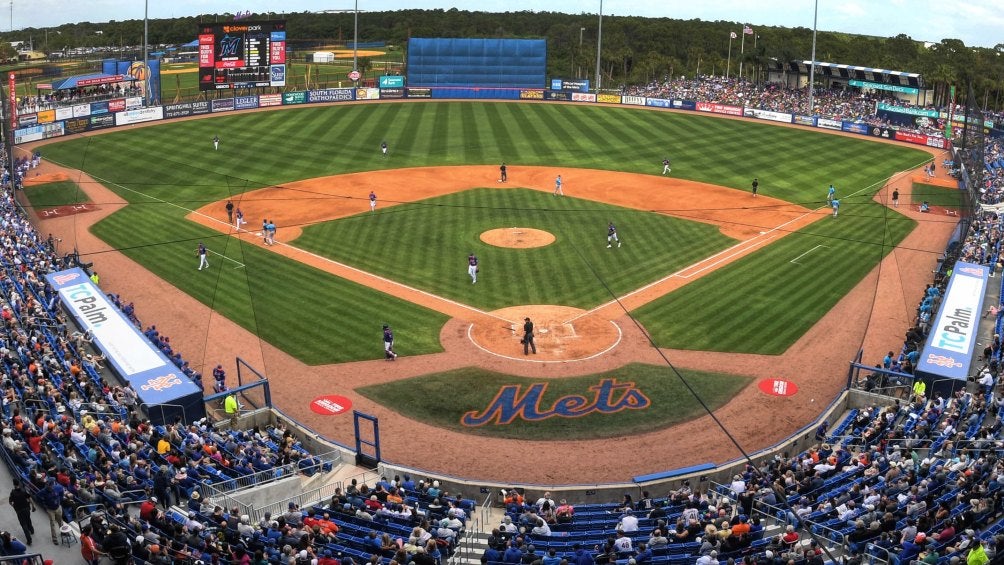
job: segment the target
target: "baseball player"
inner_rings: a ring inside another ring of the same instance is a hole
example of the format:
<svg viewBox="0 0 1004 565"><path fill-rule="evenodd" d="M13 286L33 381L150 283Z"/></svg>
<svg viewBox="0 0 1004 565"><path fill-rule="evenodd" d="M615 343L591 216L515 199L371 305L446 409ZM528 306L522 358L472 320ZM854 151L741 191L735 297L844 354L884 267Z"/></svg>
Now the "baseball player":
<svg viewBox="0 0 1004 565"><path fill-rule="evenodd" d="M213 140L214 150L218 150L218 148L220 140L218 136L219 135L214 135Z"/></svg>
<svg viewBox="0 0 1004 565"><path fill-rule="evenodd" d="M380 146L381 148L382 154L385 158L387 155L388 149L388 145L386 141L382 141Z"/></svg>
<svg viewBox="0 0 1004 565"><path fill-rule="evenodd" d="M507 182L507 168L505 162L502 162L499 168L500 170L500 177L499 182L503 183Z"/></svg>
<svg viewBox="0 0 1004 565"><path fill-rule="evenodd" d="M670 167L671 165L669 158L667 157L662 160L663 168L662 174L665 175L672 171Z"/></svg>
<svg viewBox="0 0 1004 565"><path fill-rule="evenodd" d="M374 191L371 191L369 195L369 201L371 212L374 212L376 207L377 201L377 197Z"/></svg>
<svg viewBox="0 0 1004 565"><path fill-rule="evenodd" d="M754 178L751 185L752 190L752 196L755 198L757 195L759 183L758 182L758 178Z"/></svg>
<svg viewBox="0 0 1004 565"><path fill-rule="evenodd" d="M468 257L468 273L472 280L472 284L476 284L477 280L477 275L479 271L479 263L478 259L472 251Z"/></svg>
<svg viewBox="0 0 1004 565"><path fill-rule="evenodd" d="M244 219L244 215L241 209L238 207L236 210L236 225L238 229L243 225L246 224L246 220Z"/></svg>
<svg viewBox="0 0 1004 565"><path fill-rule="evenodd" d="M393 331L389 325L385 324L383 326L383 338L385 354L385 359L391 361L396 360L397 354L393 351L394 339Z"/></svg>
<svg viewBox="0 0 1004 565"><path fill-rule="evenodd" d="M832 203L835 198L835 189L833 185L831 184L828 189L827 198L827 202L828 204L832 204Z"/></svg>
<svg viewBox="0 0 1004 565"><path fill-rule="evenodd" d="M831 205L833 212L833 216L835 219L838 215L838 213L840 205L840 201L837 199L833 199L831 203Z"/></svg>
<svg viewBox="0 0 1004 565"><path fill-rule="evenodd" d="M207 257L208 251L205 245L201 242L197 246L196 252L198 256L200 261L199 265L198 270L202 270L209 267Z"/></svg>
<svg viewBox="0 0 1004 565"><path fill-rule="evenodd" d="M616 242L618 248L622 245L618 238L617 229L611 221L608 225L608 233L607 237L608 243L607 248L611 248L613 242Z"/></svg>
<svg viewBox="0 0 1004 565"><path fill-rule="evenodd" d="M561 175L558 175L555 180L554 195L559 195L563 196L562 183L562 179Z"/></svg>

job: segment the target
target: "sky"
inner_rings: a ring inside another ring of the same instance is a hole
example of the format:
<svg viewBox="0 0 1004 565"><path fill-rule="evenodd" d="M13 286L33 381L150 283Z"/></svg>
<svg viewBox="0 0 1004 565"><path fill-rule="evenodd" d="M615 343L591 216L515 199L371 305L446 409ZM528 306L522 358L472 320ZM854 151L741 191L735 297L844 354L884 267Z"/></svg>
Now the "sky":
<svg viewBox="0 0 1004 565"><path fill-rule="evenodd" d="M945 38L961 39L968 46L993 47L1004 42L1004 4L999 0L957 0L951 3L940 0L818 0L818 29L881 36L893 36L903 33L917 40L937 42ZM530 10L598 14L601 1L604 14L689 19L734 21L751 25L772 25L813 28L814 0L545 0L357 0L360 11L380 11L413 8L471 10L497 12ZM13 29L53 26L71 22L140 19L144 16L144 1L135 0L9 0L9 5L0 0L0 31L11 30L11 6L13 10ZM148 3L150 18L192 16L205 13L268 12L293 12L355 9L355 0L154 0Z"/></svg>

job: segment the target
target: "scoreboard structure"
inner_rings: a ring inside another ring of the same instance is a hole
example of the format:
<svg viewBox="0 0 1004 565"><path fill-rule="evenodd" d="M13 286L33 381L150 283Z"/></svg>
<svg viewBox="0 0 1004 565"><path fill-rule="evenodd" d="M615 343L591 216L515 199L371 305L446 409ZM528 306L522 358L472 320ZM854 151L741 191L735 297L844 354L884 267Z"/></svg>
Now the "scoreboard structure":
<svg viewBox="0 0 1004 565"><path fill-rule="evenodd" d="M201 91L240 88L285 86L286 70L286 22L282 20L271 21L200 24L198 33L199 87Z"/></svg>

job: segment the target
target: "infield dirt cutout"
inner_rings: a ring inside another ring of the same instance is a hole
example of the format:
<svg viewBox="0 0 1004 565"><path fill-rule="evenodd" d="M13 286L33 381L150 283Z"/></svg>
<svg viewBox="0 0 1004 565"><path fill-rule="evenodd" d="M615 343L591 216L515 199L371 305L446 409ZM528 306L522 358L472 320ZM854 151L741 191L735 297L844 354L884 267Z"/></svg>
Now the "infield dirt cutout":
<svg viewBox="0 0 1004 565"><path fill-rule="evenodd" d="M541 247L551 244L556 240L555 236L549 232L532 228L518 227L499 228L486 231L480 234L480 239L487 244L499 247L523 249Z"/></svg>

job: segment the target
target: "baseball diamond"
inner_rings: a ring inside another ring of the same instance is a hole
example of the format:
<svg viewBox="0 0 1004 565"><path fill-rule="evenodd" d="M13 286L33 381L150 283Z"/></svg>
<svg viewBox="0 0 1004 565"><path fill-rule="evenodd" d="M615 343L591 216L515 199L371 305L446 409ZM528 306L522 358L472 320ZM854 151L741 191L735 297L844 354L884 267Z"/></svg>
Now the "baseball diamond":
<svg viewBox="0 0 1004 565"><path fill-rule="evenodd" d="M658 371L662 353L687 370L712 371L734 391L716 401L716 413L746 446L765 446L782 439L819 413L800 398L832 398L842 386L826 372L852 356L861 340L887 341L903 324L869 320L865 306L878 285L888 284L875 266L891 253L905 273L922 272L929 257L896 248L935 249L948 237L940 225L917 231L912 214L883 214L882 195L934 151L747 121L660 111L579 105L425 102L404 104L340 105L186 120L46 145L46 170L82 169L81 189L103 208L82 221L46 220L45 228L73 241L85 255L112 248L120 251L93 255L106 285L150 308L170 296L178 316L161 322L184 349L208 360L237 354L267 371L276 405L325 437L350 444L351 422L311 412L301 391L345 395L356 409L380 416L385 459L423 469L437 469L443 460L464 461L462 474L500 482L554 481L556 469L516 470L500 463L509 437L541 447L559 438L550 427L519 426L485 435L484 425L472 436L459 419L430 419L420 414L444 400L436 384L447 371L491 370L494 378L559 379L634 381L632 372ZM630 410L602 410L589 418L565 418L560 426L573 429L568 447L602 453L605 423L630 431L618 440L618 466L602 463L602 458L560 463L575 481L617 481L627 475L736 456L698 412L685 422L668 425L663 415L694 403L682 395ZM228 198L241 208L252 226L266 217L278 227L275 244L265 249L253 230L234 230L222 208ZM841 222L830 224L814 187L838 177L847 191ZM209 261L211 277L193 277L189 266L188 241L199 241L244 269ZM367 391L407 378L422 410L394 409L400 401ZM799 385L794 398L762 397L748 384L765 377L782 377ZM465 383L460 412L486 410L499 387ZM774 426L739 425L750 403L783 413ZM393 326L396 364L382 364L376 320ZM536 320L538 354L524 358L518 330L525 316ZM211 154L179 142L217 132L232 142ZM407 437L445 439L433 460L407 448ZM550 245L519 248L523 228L554 234ZM674 144L673 177L651 173L667 143ZM339 147L330 160L311 159L299 149L310 146ZM473 251L480 259L477 285L466 279L466 255ZM374 151L394 123L393 157ZM615 222L623 247L606 250L609 222ZM760 178L759 198L751 200L744 189L753 175ZM786 151L798 167L779 169L775 151ZM828 245L792 265L790 259L821 242ZM505 155L507 183L497 184L499 155ZM564 198L552 199L554 178L561 174ZM484 242L490 230L499 230L502 246ZM476 444L482 456L473 461L461 454ZM380 206L370 211L369 193L380 193ZM479 125L475 136L460 125L474 119ZM166 156L154 149L167 143L176 149ZM535 410L548 411L546 392Z"/></svg>

